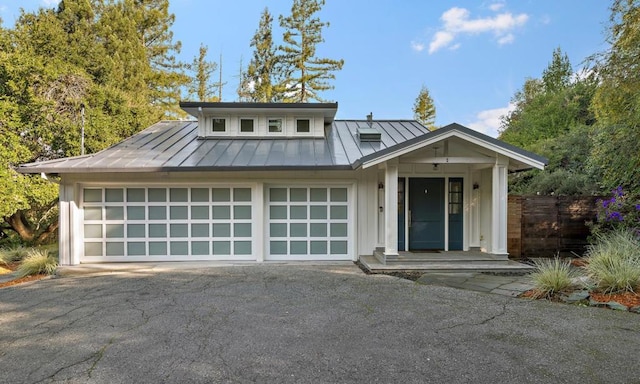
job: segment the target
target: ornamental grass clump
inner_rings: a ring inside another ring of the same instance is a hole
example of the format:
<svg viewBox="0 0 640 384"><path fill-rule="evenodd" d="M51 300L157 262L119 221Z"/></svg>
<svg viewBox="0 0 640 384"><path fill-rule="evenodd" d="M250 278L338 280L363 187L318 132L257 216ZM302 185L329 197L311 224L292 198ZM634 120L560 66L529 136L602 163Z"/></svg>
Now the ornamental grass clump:
<svg viewBox="0 0 640 384"><path fill-rule="evenodd" d="M595 244L590 246L587 253L587 264L586 269L589 276L597 285L602 290L606 293L620 292L624 291L635 292L640 286L640 240L636 231L632 230L619 229L608 233L597 236Z"/></svg>
<svg viewBox="0 0 640 384"><path fill-rule="evenodd" d="M17 270L19 277L23 277L38 274L45 274L49 275L54 273L58 265L58 261L56 257L50 254L47 250L34 248L30 250L20 265Z"/></svg>
<svg viewBox="0 0 640 384"><path fill-rule="evenodd" d="M11 248L4 249L0 249L0 265L6 265L17 262L25 258L28 253L29 248L20 246Z"/></svg>
<svg viewBox="0 0 640 384"><path fill-rule="evenodd" d="M557 257L552 259L543 259L534 261L537 270L531 274L537 292L539 297L550 297L559 292L569 289L572 285L577 273L571 269L570 261L564 261Z"/></svg>

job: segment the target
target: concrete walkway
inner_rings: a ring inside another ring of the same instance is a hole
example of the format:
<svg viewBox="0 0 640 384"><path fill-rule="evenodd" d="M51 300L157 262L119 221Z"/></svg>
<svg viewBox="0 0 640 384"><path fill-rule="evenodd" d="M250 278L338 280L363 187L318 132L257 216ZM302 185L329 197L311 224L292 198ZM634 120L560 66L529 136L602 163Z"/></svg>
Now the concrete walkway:
<svg viewBox="0 0 640 384"><path fill-rule="evenodd" d="M530 275L505 275L482 273L467 272L463 273L426 273L416 281L421 284L444 286L461 289L487 293L497 294L506 296L515 297L528 290L534 288L534 284Z"/></svg>

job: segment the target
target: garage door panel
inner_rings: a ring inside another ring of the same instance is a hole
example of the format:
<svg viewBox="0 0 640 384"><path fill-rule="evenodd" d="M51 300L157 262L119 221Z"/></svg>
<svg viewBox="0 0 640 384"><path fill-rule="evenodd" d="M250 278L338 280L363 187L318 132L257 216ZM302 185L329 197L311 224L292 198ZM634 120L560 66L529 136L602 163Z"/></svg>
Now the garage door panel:
<svg viewBox="0 0 640 384"><path fill-rule="evenodd" d="M309 187L291 186L287 187L275 186L267 189L268 214L267 225L268 251L267 260L350 260L349 249L349 187Z"/></svg>
<svg viewBox="0 0 640 384"><path fill-rule="evenodd" d="M168 186L164 187L118 187L100 188L88 187L83 189L81 206L83 210L84 249L83 262L102 261L164 261L187 260L254 260L252 232L252 189L247 187L198 187Z"/></svg>

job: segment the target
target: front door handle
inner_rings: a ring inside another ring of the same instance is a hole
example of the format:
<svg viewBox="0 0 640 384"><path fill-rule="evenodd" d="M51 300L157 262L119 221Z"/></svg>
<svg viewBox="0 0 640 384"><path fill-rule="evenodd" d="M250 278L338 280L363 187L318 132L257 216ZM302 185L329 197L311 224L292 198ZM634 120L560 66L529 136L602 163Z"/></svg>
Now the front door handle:
<svg viewBox="0 0 640 384"><path fill-rule="evenodd" d="M411 210L409 210L408 213L408 227L410 228L412 225L412 219Z"/></svg>

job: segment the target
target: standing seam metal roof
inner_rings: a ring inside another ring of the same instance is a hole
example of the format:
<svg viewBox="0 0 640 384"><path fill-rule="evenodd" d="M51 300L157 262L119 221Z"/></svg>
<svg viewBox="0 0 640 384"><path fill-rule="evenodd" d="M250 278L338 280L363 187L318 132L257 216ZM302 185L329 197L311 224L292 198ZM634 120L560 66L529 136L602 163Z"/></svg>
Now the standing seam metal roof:
<svg viewBox="0 0 640 384"><path fill-rule="evenodd" d="M17 170L23 173L140 172L167 171L191 171L325 169L355 169L363 163L420 141L435 137L455 129L545 163L546 159L471 130L455 123L431 133L416 121L408 120L374 120L372 126L381 132L381 142L360 142L356 128L369 126L366 120L334 120L325 138L289 138L243 137L197 138L197 121L162 121L111 147L94 154L21 165Z"/></svg>

